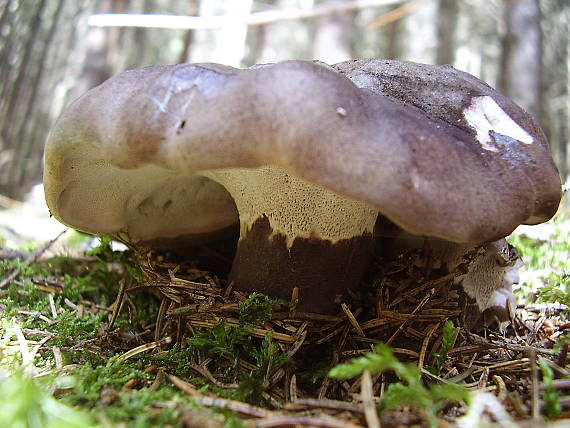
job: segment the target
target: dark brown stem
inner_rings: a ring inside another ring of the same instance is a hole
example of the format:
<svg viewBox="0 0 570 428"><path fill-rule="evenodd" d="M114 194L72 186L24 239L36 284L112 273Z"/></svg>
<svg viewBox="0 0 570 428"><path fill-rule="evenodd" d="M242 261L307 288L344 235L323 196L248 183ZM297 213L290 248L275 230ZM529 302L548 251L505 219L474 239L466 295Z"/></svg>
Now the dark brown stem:
<svg viewBox="0 0 570 428"><path fill-rule="evenodd" d="M294 288L299 288L299 302L297 309L301 311L324 313L334 313L340 309L340 303L344 301L348 288L356 289L372 256L372 235L367 235L341 240L335 243L314 238L296 238L288 248L285 235L273 234L268 219L262 217L256 221L246 235L239 242L230 277L236 284L236 289L251 292L258 291L275 298L289 300Z"/></svg>

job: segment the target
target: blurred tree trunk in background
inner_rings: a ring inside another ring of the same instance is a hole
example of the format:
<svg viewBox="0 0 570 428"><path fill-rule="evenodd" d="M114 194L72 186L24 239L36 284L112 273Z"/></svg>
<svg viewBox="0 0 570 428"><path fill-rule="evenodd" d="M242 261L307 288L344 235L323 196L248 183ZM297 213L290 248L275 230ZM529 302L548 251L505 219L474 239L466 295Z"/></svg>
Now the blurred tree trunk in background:
<svg viewBox="0 0 570 428"><path fill-rule="evenodd" d="M434 63L436 59L437 41L437 27L438 5L437 1L429 0L420 1L416 0L403 19L401 36L402 38L402 52L401 59L424 63Z"/></svg>
<svg viewBox="0 0 570 428"><path fill-rule="evenodd" d="M188 62L190 59L191 46L194 40L194 34L195 34L193 30L187 30L184 36L182 50L180 54L177 63L183 63ZM189 0L187 14L190 16L197 16L199 12L200 8L200 0Z"/></svg>
<svg viewBox="0 0 570 428"><path fill-rule="evenodd" d="M498 82L498 89L534 116L539 121L541 117L541 87L542 65L542 51L541 14L538 0L504 0L504 12L505 34L502 41L501 71Z"/></svg>
<svg viewBox="0 0 570 428"><path fill-rule="evenodd" d="M266 42L266 35L270 28L270 25L256 25L248 28L246 43L247 51L245 56L242 62L243 66L247 67L260 62L262 57Z"/></svg>
<svg viewBox="0 0 570 428"><path fill-rule="evenodd" d="M191 50L194 31L154 28L128 28L106 27L108 42L108 60L112 70L112 74L116 74L126 69L150 65L175 63L188 61ZM117 13L138 14L145 13L149 14L186 15L190 12L196 13L198 0L177 1L173 0L111 0L111 10L99 10L103 13L113 12ZM187 46L185 40L190 37Z"/></svg>
<svg viewBox="0 0 570 428"><path fill-rule="evenodd" d="M313 37L312 58L331 64L333 64L353 58L353 38L355 31L354 21L355 17L355 12L349 12L347 13L337 14L316 20L314 39ZM344 0L334 0L341 3Z"/></svg>
<svg viewBox="0 0 570 428"><path fill-rule="evenodd" d="M86 57L77 82L74 87L70 98L75 99L88 90L98 85L108 78L112 75L112 69L109 58L110 34L109 29L103 28L89 28L85 37ZM96 12L115 12L115 0L101 0Z"/></svg>
<svg viewBox="0 0 570 428"><path fill-rule="evenodd" d="M497 79L500 73L501 57L501 32L503 25L503 10L501 1L459 0L458 5L459 9L455 34L455 48L453 65L460 70L470 73L483 80L493 87L497 87Z"/></svg>
<svg viewBox="0 0 570 428"><path fill-rule="evenodd" d="M78 32L86 25L77 25L85 21L97 2L85 0L41 0L30 2L8 0L0 3L0 193L19 198L31 185L41 180L41 169L43 144L51 124L59 112L84 60L84 35Z"/></svg>
<svg viewBox="0 0 570 428"><path fill-rule="evenodd" d="M364 29L359 27L359 31L377 32L376 42L377 46L376 53L372 56L393 59L401 59L418 62L431 63L435 62L435 49L437 45L437 17L438 11L437 0L409 0L404 2L400 2L375 9L375 17L365 24ZM359 46L356 50L359 58L359 52L371 51L366 47ZM362 40L367 41L365 36Z"/></svg>
<svg viewBox="0 0 570 428"><path fill-rule="evenodd" d="M544 17L542 25L544 42L543 63L547 64L543 69L543 116L542 124L549 138L553 155L563 177L570 180L570 153L569 149L570 141L570 2L562 2L558 0L543 0L541 4L542 12Z"/></svg>
<svg viewBox="0 0 570 428"><path fill-rule="evenodd" d="M314 20L286 20L288 21L274 22L268 24L253 26L248 29L247 46L248 47L246 56L243 62L243 66L250 66L257 63L271 63L289 59L311 59L311 28L314 24ZM262 2L263 6L256 9L261 10L267 10L282 9L294 7L298 7L298 0L267 0Z"/></svg>
<svg viewBox="0 0 570 428"><path fill-rule="evenodd" d="M399 19L387 24L386 34L387 32L387 46L386 53L385 57L389 59L399 59L402 57L403 53L402 33L403 29L403 20ZM391 8L391 11L393 11L399 7L397 6Z"/></svg>
<svg viewBox="0 0 570 428"><path fill-rule="evenodd" d="M455 48L454 38L456 26L458 18L459 7L457 0L439 0L438 7L437 30L437 37L438 41L436 63L439 64L454 64Z"/></svg>

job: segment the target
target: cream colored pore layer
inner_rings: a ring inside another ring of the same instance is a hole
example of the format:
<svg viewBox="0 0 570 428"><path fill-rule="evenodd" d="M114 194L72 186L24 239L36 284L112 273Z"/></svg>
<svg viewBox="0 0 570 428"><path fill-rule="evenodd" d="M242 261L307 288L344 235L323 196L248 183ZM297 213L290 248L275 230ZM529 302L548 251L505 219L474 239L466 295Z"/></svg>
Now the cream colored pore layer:
<svg viewBox="0 0 570 428"><path fill-rule="evenodd" d="M335 243L343 239L348 239L368 233L372 233L377 215L377 210L366 203L345 198L320 186L305 181L290 175L282 168L274 166L257 168L236 168L212 171L202 174L222 184L234 198L240 217L240 236L244 237L255 221L264 216L268 218L274 234L284 234L287 238L287 244L289 248L296 237L306 238L313 236Z"/></svg>

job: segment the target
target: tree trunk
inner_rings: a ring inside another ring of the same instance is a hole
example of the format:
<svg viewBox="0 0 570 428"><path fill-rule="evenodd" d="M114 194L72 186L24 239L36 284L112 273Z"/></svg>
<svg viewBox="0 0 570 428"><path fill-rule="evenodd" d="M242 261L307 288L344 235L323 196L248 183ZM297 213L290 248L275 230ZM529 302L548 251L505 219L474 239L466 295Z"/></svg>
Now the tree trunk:
<svg viewBox="0 0 570 428"><path fill-rule="evenodd" d="M438 10L436 2L424 1L411 4L413 5L402 19L401 44L406 47L401 53L401 58L406 60L424 63L434 63L436 57L437 35L437 30L436 26Z"/></svg>
<svg viewBox="0 0 570 428"><path fill-rule="evenodd" d="M504 18L506 29L502 44L501 71L499 81L499 90L509 97L539 120L541 119L541 85L542 63L542 36L540 24L541 20L541 14L538 0L505 0L505 14Z"/></svg>
<svg viewBox="0 0 570 428"><path fill-rule="evenodd" d="M190 48L194 39L194 30L187 30L183 38L182 49L177 62L180 63L184 63L188 61L190 57ZM191 16L197 16L199 11L200 4L200 0L191 0L189 3L187 15Z"/></svg>
<svg viewBox="0 0 570 428"><path fill-rule="evenodd" d="M263 52L266 46L267 36L267 32L270 31L271 25L258 25L256 26L249 26L247 34L247 40L246 44L248 48L247 53L242 62L243 67L248 67L261 62L263 57Z"/></svg>
<svg viewBox="0 0 570 428"><path fill-rule="evenodd" d="M458 4L458 0L439 0L439 6L437 24L437 56L436 60L437 64L453 64L454 62L455 47L454 40L456 25L458 18L458 13L459 9Z"/></svg>
<svg viewBox="0 0 570 428"><path fill-rule="evenodd" d="M71 99L77 98L90 89L98 85L108 78L112 75L112 68L110 62L109 53L110 43L109 38L111 30L107 28L90 27L85 35L86 57L79 77L72 91ZM97 12L102 13L114 12L113 0L102 0L99 5Z"/></svg>
<svg viewBox="0 0 570 428"><path fill-rule="evenodd" d="M545 66L543 70L543 116L542 125L548 137L553 157L564 180L570 180L570 81L570 3L556 0L546 0L541 3L543 18L543 62Z"/></svg>
<svg viewBox="0 0 570 428"><path fill-rule="evenodd" d="M28 3L10 1L5 4L0 17L0 47L2 55L0 61L0 192L16 198L20 198L30 185L41 180L41 168L43 143L53 120L65 102L67 91L78 71L72 72L72 65L82 61L82 33L76 31L80 21L84 23L94 1L42 0Z"/></svg>
<svg viewBox="0 0 570 428"><path fill-rule="evenodd" d="M355 12L344 12L338 14L318 19L316 23L314 38L312 49L312 55L314 59L322 61L329 64L333 64L353 58L352 36L354 32L354 24ZM341 2L344 0L336 0L336 2Z"/></svg>
<svg viewBox="0 0 570 428"><path fill-rule="evenodd" d="M398 19L386 25L387 41L386 54L386 58L391 59L400 59L403 54L403 42L402 44L404 28L403 21L400 19ZM397 9L399 6L391 7L391 11Z"/></svg>

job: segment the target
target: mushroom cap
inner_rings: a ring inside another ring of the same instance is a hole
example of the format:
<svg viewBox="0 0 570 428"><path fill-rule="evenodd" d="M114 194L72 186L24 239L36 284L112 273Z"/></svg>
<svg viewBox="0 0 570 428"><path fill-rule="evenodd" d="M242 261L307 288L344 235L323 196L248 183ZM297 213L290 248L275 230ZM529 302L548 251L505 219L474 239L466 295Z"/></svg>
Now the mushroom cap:
<svg viewBox="0 0 570 428"><path fill-rule="evenodd" d="M545 222L555 213L561 196L560 178L549 154L547 142L536 122L524 111L480 81L455 69L394 61L364 60L330 66L309 61L291 61L241 70L214 64L193 64L147 67L123 72L90 91L68 107L51 132L46 146L44 178L47 202L53 215L64 223L90 233L126 233L137 241L160 237L163 229L172 235L182 232L174 230L174 222L186 222L183 233L207 233L230 224L238 218L230 196L217 184L199 175L207 171L230 168L254 168L275 164L295 176L352 199L367 202L403 229L415 235L433 236L456 242L487 242L506 236L519 224ZM184 193L181 203L175 197Z"/></svg>
<svg viewBox="0 0 570 428"><path fill-rule="evenodd" d="M223 186L202 176L189 176L147 163L136 168L118 167L112 151L130 150L128 138L133 132L128 128L122 128L122 123L128 122L129 115L141 115L131 103L137 95L143 98L140 83L166 71L169 67L155 67L149 69L129 71L89 91L68 107L52 130L47 142L44 158L44 180L46 200L52 214L61 222L84 232L98 234L115 234L127 232L130 241L148 241L157 246L172 246L176 244L193 243L211 239L238 221L238 215L234 201ZM162 123L148 124L136 136L146 135L136 143L138 148L126 156L133 156L132 160L145 156L145 140L161 139ZM126 126L142 126L136 122Z"/></svg>
<svg viewBox="0 0 570 428"><path fill-rule="evenodd" d="M561 197L561 179L552 159L546 137L535 119L512 101L482 81L449 65L438 66L395 60L373 59L344 61L332 67L353 81L358 87L368 89L378 94L385 95L418 108L431 117L445 122L466 132L470 138L463 138L460 144L474 152L479 152L479 161L496 182L493 186L501 182L501 189L497 189L500 198L502 194L512 202L511 209L516 211L525 202L531 204L528 216L520 223L527 224L537 224L548 220L556 213ZM477 190L485 192L482 177L473 171L472 177L480 183Z"/></svg>

